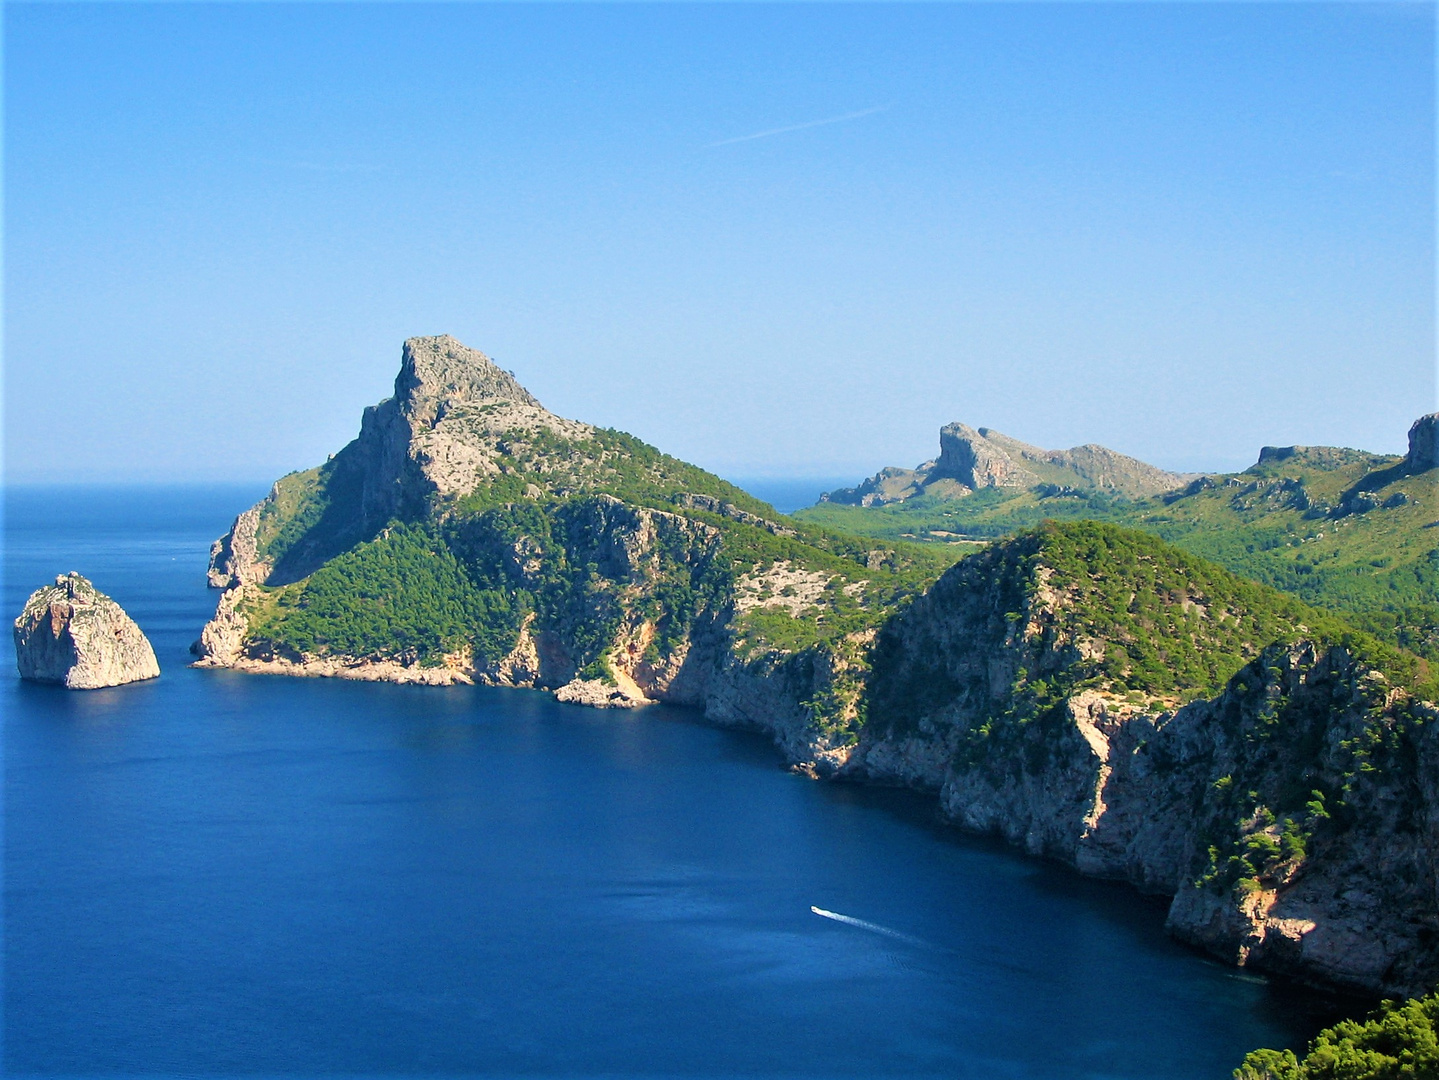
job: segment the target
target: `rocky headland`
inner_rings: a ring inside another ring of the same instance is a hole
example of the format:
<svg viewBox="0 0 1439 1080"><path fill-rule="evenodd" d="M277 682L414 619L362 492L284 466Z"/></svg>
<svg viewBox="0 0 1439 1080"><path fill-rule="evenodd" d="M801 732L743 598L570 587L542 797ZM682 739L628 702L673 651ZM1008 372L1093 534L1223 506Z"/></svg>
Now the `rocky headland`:
<svg viewBox="0 0 1439 1080"><path fill-rule="evenodd" d="M111 599L80 574L71 572L32 593L13 626L18 671L22 679L60 684L70 689L91 689L115 686L159 677L160 671L153 648L136 623Z"/></svg>
<svg viewBox="0 0 1439 1080"><path fill-rule="evenodd" d="M946 549L840 535L782 515L721 480L624 435L554 416L484 355L442 336L406 341L393 397L366 410L358 437L323 466L285 477L214 546L209 579L223 594L196 647L200 666L292 675L550 688L561 701L624 709L661 701L700 707L712 721L769 732L793 767L814 776L929 789L949 819L1098 875L1171 897L1171 931L1225 959L1356 992L1412 992L1439 979L1439 765L1432 683L1424 663L1280 592L1249 582L1141 532L1087 521L1043 526L994 543L960 562ZM949 426L937 461L855 497L972 492L986 487L1064 485L1168 499L1191 482L1095 446L1050 453L988 431ZM1424 467L1434 424L1419 423L1404 475Z"/></svg>

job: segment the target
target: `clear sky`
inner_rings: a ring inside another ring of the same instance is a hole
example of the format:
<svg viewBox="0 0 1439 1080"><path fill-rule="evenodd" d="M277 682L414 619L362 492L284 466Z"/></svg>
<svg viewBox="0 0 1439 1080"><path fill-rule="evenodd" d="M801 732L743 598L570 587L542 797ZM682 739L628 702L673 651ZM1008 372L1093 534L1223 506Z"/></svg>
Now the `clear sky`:
<svg viewBox="0 0 1439 1080"><path fill-rule="evenodd" d="M1264 443L1326 443L1401 451L1409 422L1435 407L1435 22L1431 4L801 5L5 5L5 449L8 480L258 480L316 463L356 434L362 407L389 394L404 337L448 332L496 357L556 412L623 430L728 476L860 476L934 456L940 425L958 419L1053 448L1094 441L1175 469L1243 467Z"/></svg>

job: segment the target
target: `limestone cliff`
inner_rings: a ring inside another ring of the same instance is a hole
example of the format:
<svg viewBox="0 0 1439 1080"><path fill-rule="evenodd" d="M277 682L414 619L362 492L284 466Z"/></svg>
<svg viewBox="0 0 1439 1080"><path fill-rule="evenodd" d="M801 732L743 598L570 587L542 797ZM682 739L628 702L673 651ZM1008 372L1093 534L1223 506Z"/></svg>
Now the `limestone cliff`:
<svg viewBox="0 0 1439 1080"><path fill-rule="evenodd" d="M1408 432L1408 449L1405 461L1407 470L1412 474L1422 472L1439 467L1439 413L1430 413L1415 421Z"/></svg>
<svg viewBox="0 0 1439 1080"><path fill-rule="evenodd" d="M389 520L423 515L434 502L464 497L502 472L512 441L546 435L563 439L583 439L595 430L588 425L555 416L487 356L447 336L412 338L405 342L392 397L364 410L359 435L321 467L283 477L259 504L239 516L229 534L216 542L211 551L210 584L222 588L248 581L279 584L303 578L328 559L374 536Z"/></svg>
<svg viewBox="0 0 1439 1080"><path fill-rule="evenodd" d="M940 430L940 457L911 469L888 467L855 488L826 493L824 501L865 506L882 506L921 496L945 499L957 498L988 488L1041 489L1080 492L1103 492L1135 500L1183 487L1193 476L1168 472L1093 443L1063 451L1040 449L987 428L974 429L962 423L951 423Z"/></svg>
<svg viewBox="0 0 1439 1080"><path fill-rule="evenodd" d="M85 578L74 571L33 592L13 624L17 664L21 678L64 685L71 689L90 689L120 685L157 677L160 673L154 651L142 631L114 600L99 591Z"/></svg>

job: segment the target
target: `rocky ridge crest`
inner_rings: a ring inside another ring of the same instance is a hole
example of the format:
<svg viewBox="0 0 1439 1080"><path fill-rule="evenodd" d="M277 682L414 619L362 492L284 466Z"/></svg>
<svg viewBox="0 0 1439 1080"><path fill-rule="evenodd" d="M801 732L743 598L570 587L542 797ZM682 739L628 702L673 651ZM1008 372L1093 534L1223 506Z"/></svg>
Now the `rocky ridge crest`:
<svg viewBox="0 0 1439 1080"><path fill-rule="evenodd" d="M940 429L940 457L911 469L888 467L856 487L827 493L822 501L864 506L883 506L922 496L956 499L987 488L1037 488L1043 485L1079 492L1104 492L1133 499L1159 494L1179 488L1194 479L1194 475L1171 473L1093 443L1067 450L1044 450L988 428L975 429L957 421Z"/></svg>

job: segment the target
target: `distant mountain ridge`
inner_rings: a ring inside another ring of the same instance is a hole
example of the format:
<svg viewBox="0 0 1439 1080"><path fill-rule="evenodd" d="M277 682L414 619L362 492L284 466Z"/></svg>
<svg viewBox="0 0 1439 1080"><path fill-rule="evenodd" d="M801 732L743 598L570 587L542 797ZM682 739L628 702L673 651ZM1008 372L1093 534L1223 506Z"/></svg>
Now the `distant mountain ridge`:
<svg viewBox="0 0 1439 1080"><path fill-rule="evenodd" d="M1097 444L1087 444L1066 450L1044 450L988 428L975 429L957 421L940 429L940 457L911 469L887 467L857 486L828 493L820 501L859 506L882 506L924 496L940 499L957 499L987 488L1043 489L1075 494L1106 493L1130 499L1144 498L1182 487L1200 474L1175 474Z"/></svg>

